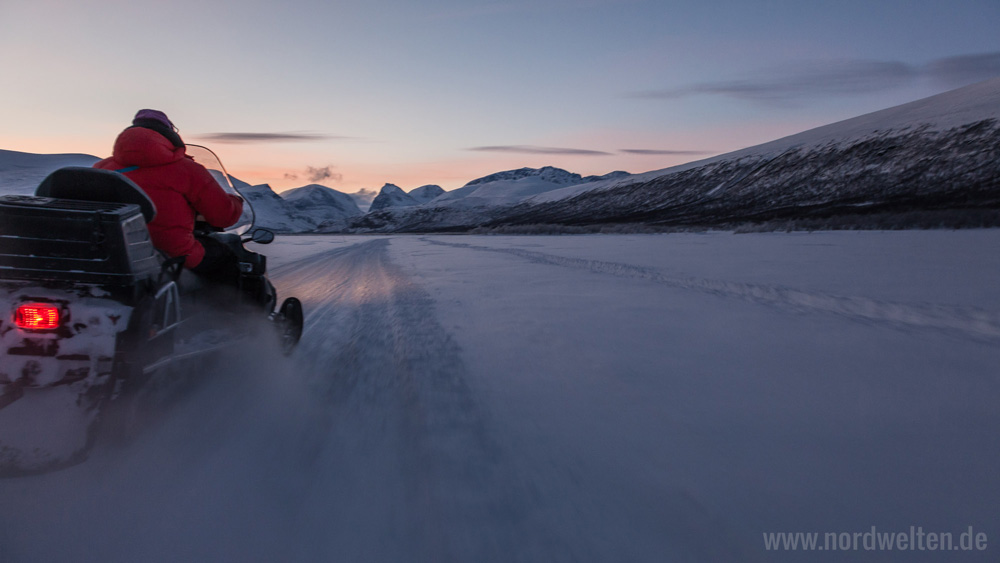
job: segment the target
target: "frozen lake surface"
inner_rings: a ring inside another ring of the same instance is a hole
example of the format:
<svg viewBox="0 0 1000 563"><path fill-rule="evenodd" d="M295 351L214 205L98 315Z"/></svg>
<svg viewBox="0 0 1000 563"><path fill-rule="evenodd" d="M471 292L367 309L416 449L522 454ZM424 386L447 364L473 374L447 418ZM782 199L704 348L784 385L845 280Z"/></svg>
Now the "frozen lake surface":
<svg viewBox="0 0 1000 563"><path fill-rule="evenodd" d="M276 359L250 347L204 368L179 400L154 415L133 443L99 444L85 463L58 473L0 481L0 562L99 561L993 561L1000 546L1000 480L1000 230L873 232L540 237L412 236L288 236L265 248L279 294L300 296L307 311L305 338L292 359ZM972 552L767 552L762 534L774 532L863 533L875 526L881 532L949 532L957 538L970 527L990 535L988 550Z"/></svg>

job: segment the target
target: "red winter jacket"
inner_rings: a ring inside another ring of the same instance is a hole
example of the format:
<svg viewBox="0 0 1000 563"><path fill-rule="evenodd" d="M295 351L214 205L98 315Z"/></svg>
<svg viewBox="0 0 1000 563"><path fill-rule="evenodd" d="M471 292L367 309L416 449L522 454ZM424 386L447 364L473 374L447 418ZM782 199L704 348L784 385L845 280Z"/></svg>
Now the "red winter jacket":
<svg viewBox="0 0 1000 563"><path fill-rule="evenodd" d="M186 156L185 147L177 148L163 136L153 130L140 127L130 127L122 132L115 141L113 156L94 164L95 169L120 170L136 166L135 170L123 173L143 189L157 207L156 218L148 225L153 245L172 257L186 256L185 265L189 268L197 266L203 258L206 251L193 235L196 215L201 214L209 224L223 229L236 223L242 212L242 201L239 197L225 192L205 168Z"/></svg>

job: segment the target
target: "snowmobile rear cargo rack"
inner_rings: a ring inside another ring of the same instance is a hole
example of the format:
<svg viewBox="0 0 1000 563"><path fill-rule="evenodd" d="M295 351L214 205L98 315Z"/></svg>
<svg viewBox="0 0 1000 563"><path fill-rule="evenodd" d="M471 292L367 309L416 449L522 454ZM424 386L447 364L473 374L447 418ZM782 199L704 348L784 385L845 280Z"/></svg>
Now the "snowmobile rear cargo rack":
<svg viewBox="0 0 1000 563"><path fill-rule="evenodd" d="M120 175L103 171L83 168L57 171L39 186L39 193L60 195L55 197L12 195L0 196L0 279L69 281L117 286L130 286L141 280L154 278L160 271L160 256L151 243L146 226L146 218L155 215L155 208L142 192L127 203L108 200L132 189L134 184Z"/></svg>

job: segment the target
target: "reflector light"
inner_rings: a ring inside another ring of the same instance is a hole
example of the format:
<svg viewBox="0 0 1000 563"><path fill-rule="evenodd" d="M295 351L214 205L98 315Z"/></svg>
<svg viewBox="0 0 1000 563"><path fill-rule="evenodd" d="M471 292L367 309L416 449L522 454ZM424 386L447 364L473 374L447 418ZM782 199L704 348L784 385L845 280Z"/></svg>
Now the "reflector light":
<svg viewBox="0 0 1000 563"><path fill-rule="evenodd" d="M16 326L22 329L33 330L50 330L58 328L60 323L60 312L58 307L50 304L34 303L19 305L16 311L14 321Z"/></svg>

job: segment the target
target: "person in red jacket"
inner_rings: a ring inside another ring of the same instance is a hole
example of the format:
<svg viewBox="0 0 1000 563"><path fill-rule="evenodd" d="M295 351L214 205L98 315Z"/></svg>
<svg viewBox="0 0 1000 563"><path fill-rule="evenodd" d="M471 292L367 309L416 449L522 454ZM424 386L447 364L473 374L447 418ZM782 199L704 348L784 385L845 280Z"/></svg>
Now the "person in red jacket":
<svg viewBox="0 0 1000 563"><path fill-rule="evenodd" d="M219 274L228 277L231 269L238 268L235 256L227 247L211 239L197 239L194 234L195 219L199 214L211 225L218 228L226 228L236 223L242 214L243 203L240 197L224 191L206 169L186 155L185 145L174 126L164 112L144 108L136 114L131 127L126 128L116 139L112 156L94 164L95 168L120 171L141 188L155 204L158 213L148 226L152 242L155 247L172 257L186 256L185 266L195 272L208 275Z"/></svg>

